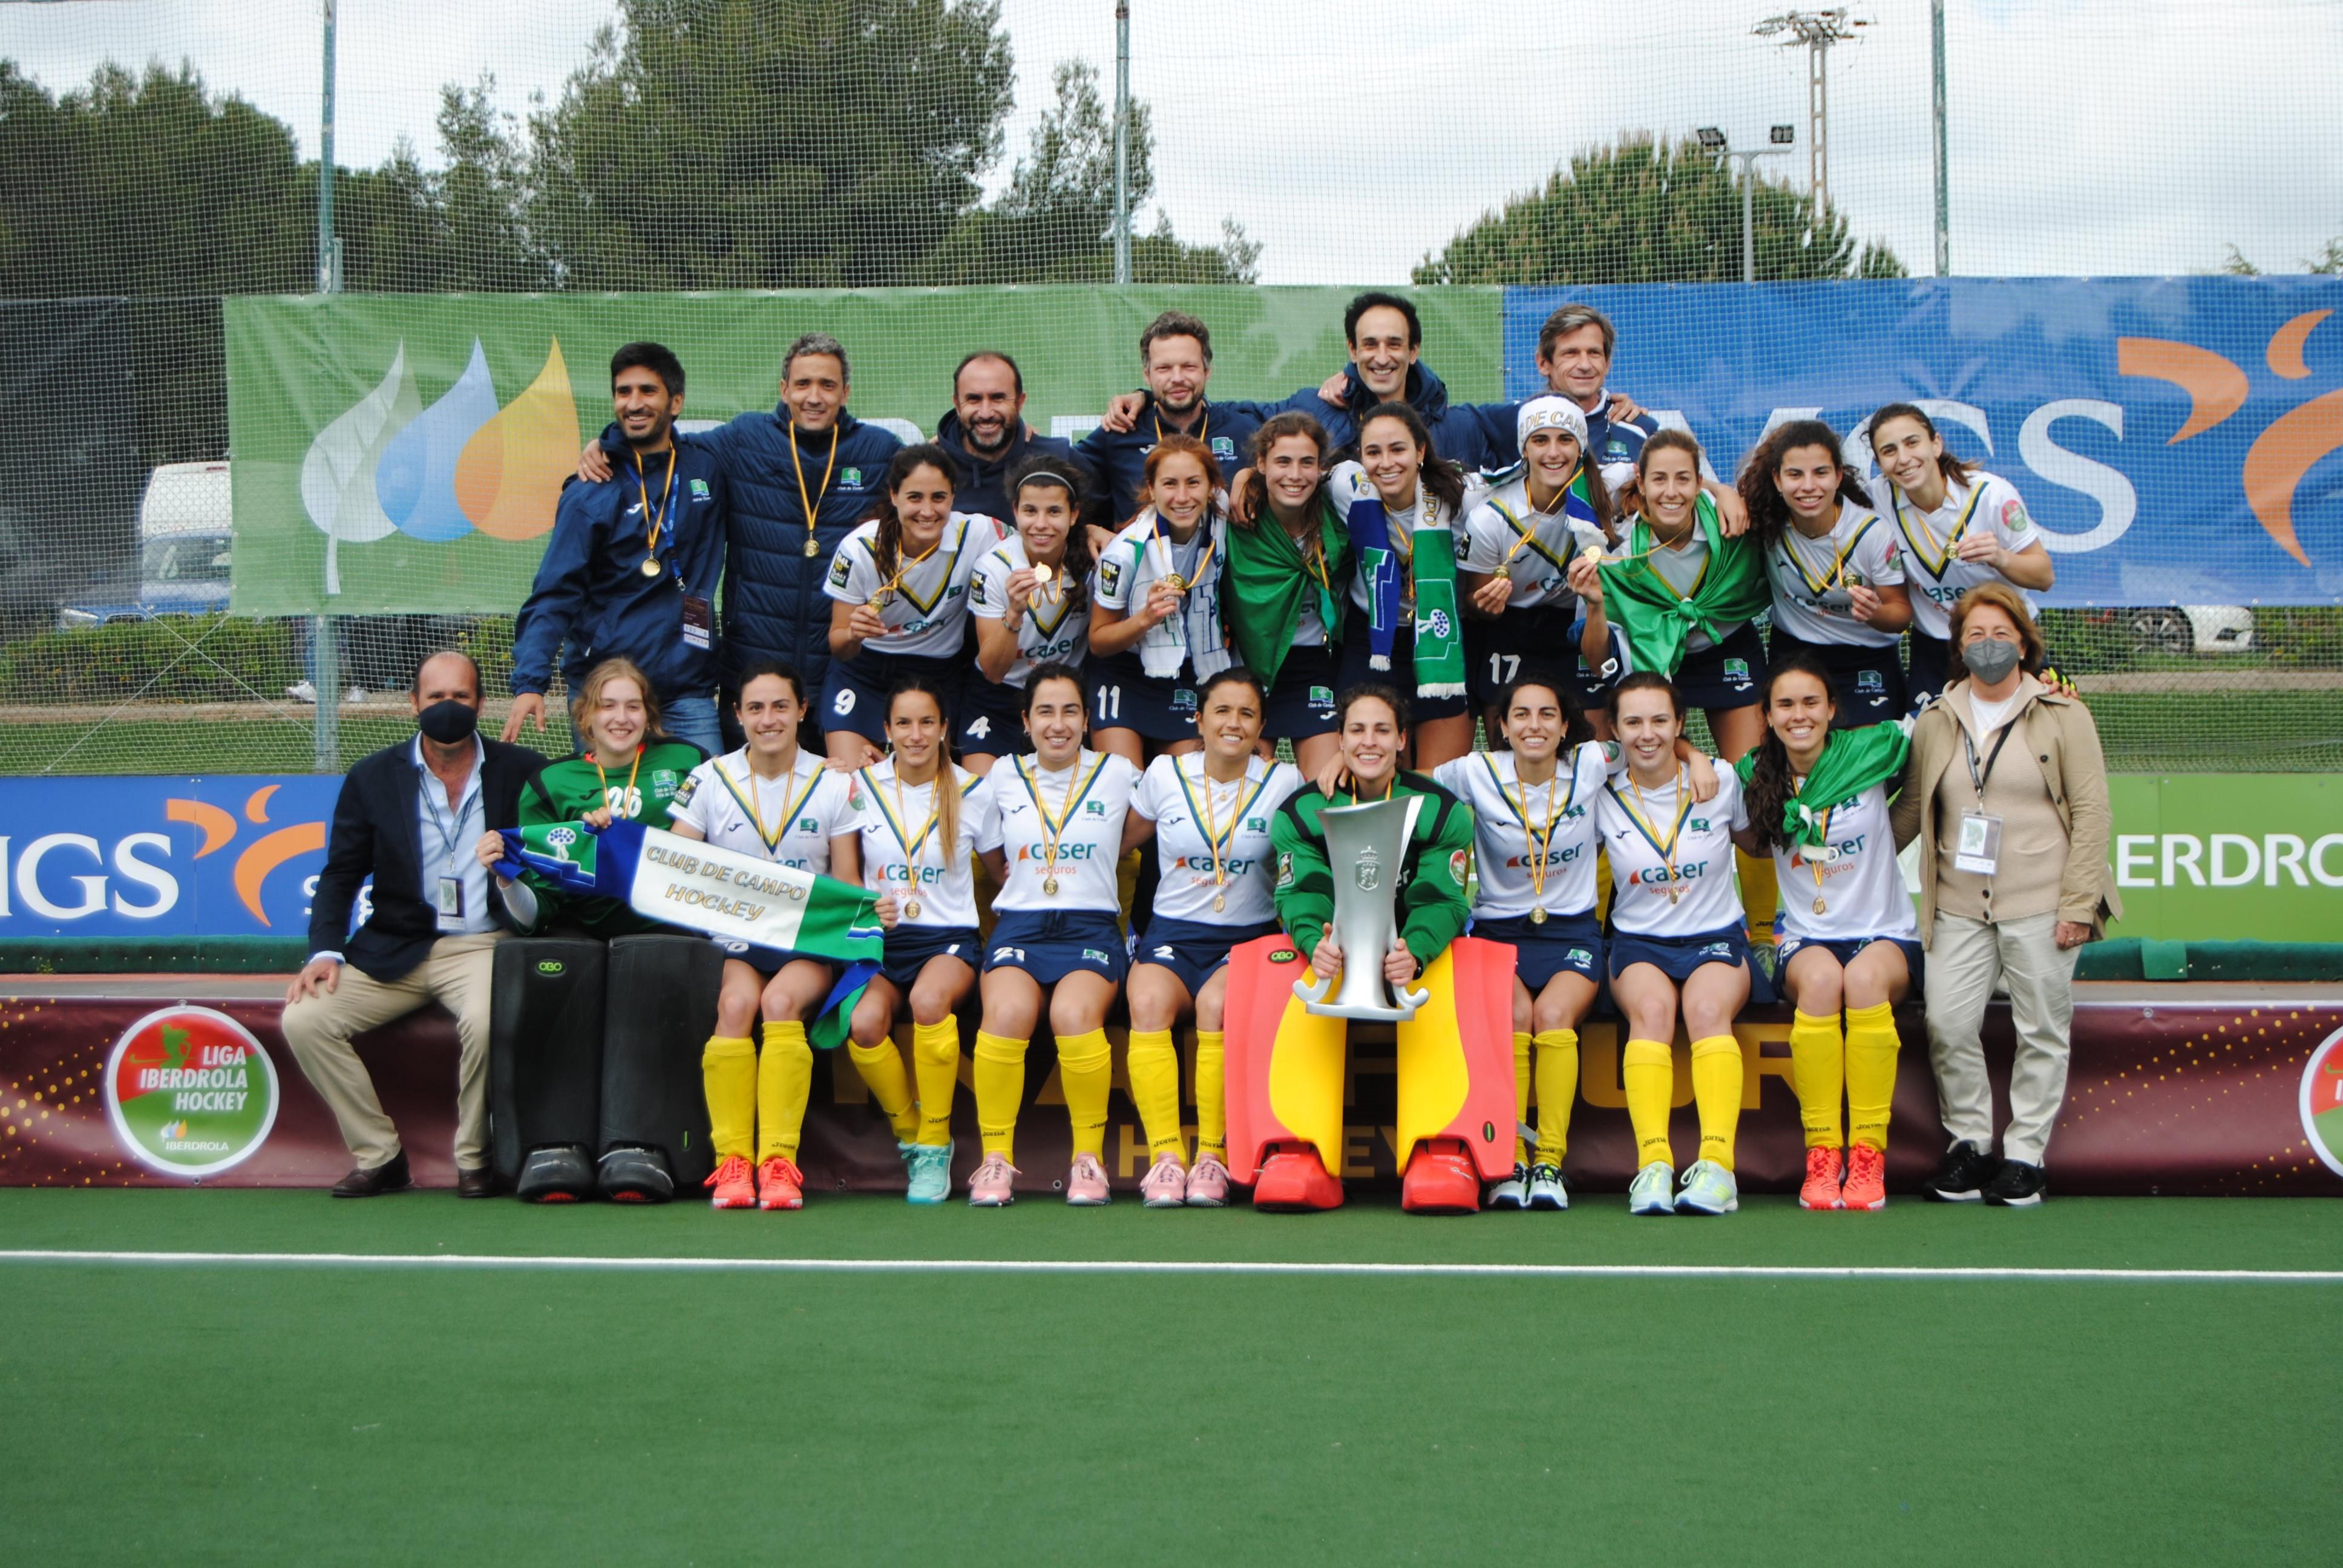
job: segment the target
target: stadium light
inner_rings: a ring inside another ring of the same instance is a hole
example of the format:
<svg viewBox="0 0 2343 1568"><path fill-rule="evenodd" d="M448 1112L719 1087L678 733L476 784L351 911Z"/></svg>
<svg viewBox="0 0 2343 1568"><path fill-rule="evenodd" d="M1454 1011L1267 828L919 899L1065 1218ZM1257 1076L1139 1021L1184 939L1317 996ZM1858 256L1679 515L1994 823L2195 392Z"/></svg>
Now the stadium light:
<svg viewBox="0 0 2343 1568"><path fill-rule="evenodd" d="M1736 152L1731 149L1725 132L1715 126L1699 127L1694 133L1702 148L1722 161L1739 162L1743 200L1743 282L1755 282L1754 236L1754 160L1763 156L1785 155L1795 136L1794 126L1776 125L1770 127L1769 137L1773 146Z"/></svg>
<svg viewBox="0 0 2343 1568"><path fill-rule="evenodd" d="M1695 134L1700 146L1711 154L1722 153L1727 146L1727 139L1721 130L1714 126L1704 126L1697 129Z"/></svg>
<svg viewBox="0 0 2343 1568"><path fill-rule="evenodd" d="M1777 146L1789 146L1795 144L1795 125L1778 124L1771 126L1769 138L1772 144Z"/></svg>

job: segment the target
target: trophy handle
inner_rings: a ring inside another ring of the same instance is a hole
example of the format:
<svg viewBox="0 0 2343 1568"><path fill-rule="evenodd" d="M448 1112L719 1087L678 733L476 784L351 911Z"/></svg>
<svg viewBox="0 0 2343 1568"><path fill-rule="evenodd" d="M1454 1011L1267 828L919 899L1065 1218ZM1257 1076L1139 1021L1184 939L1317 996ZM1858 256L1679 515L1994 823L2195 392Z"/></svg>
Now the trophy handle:
<svg viewBox="0 0 2343 1568"><path fill-rule="evenodd" d="M1393 988L1404 1019L1412 1020L1415 1012L1429 1003L1432 997L1428 988L1410 988L1403 986Z"/></svg>
<svg viewBox="0 0 2343 1568"><path fill-rule="evenodd" d="M1322 1003L1328 1000L1333 982L1316 974L1313 970L1293 982L1292 989L1294 995L1308 1004Z"/></svg>

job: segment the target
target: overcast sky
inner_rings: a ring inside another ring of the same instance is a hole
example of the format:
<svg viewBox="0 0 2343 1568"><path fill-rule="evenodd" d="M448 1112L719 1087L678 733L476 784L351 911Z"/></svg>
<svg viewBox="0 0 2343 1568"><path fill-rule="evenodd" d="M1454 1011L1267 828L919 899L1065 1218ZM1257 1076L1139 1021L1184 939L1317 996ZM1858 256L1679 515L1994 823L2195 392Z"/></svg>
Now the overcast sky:
<svg viewBox="0 0 2343 1568"><path fill-rule="evenodd" d="M1644 0L1632 6L1540 0L1131 0L1134 92L1153 106L1158 203L1185 238L1208 241L1232 215L1262 244L1265 283L1388 283L1509 193L1536 185L1571 150L1642 128L1676 136L1715 124L1739 146L1761 145L1772 122L1798 126L1796 156L1766 160L1772 170L1805 180L1805 58L1748 32L1784 0ZM2266 269L2291 270L2343 226L2343 5L2328 0L1948 0L1953 264L1964 275L2156 274L2211 270L2232 241ZM554 96L615 5L599 0L341 0L339 162L378 164L403 133L431 157L437 87L494 71L501 103L520 112L533 91ZM101 60L192 62L216 90L236 92L292 126L313 155L319 103L317 0L0 0L0 52L54 89L80 84ZM1932 266L1928 29L1926 0L1889 0L1854 11L1873 24L1830 55L1831 195L1859 236L1886 239L1916 274ZM1002 0L1019 65L1018 109L993 185L1003 183L1060 58L1088 56L1112 84L1114 0Z"/></svg>

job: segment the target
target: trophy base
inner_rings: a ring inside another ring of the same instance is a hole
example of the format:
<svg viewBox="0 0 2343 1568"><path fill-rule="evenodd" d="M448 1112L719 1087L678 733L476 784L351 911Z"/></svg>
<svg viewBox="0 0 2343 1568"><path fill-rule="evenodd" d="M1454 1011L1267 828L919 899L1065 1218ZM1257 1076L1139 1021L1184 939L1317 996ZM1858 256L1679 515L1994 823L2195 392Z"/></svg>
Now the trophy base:
<svg viewBox="0 0 2343 1568"><path fill-rule="evenodd" d="M1313 974L1293 983L1293 994L1303 1002L1305 1010L1314 1016L1393 1024L1413 1020L1420 1010L1431 1000L1429 990L1399 989L1396 993L1397 1005L1342 1000L1339 990L1330 997L1331 985Z"/></svg>

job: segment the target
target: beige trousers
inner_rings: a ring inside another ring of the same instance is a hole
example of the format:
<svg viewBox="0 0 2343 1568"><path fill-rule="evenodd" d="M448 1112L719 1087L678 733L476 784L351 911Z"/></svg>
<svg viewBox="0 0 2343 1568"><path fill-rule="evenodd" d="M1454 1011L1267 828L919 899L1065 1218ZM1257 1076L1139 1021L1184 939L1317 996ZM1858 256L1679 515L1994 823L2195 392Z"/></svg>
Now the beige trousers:
<svg viewBox="0 0 2343 1568"><path fill-rule="evenodd" d="M488 1067L494 948L503 932L437 938L425 960L397 981L382 982L345 963L332 992L311 994L286 1007L281 1030L309 1082L330 1108L358 1168L376 1169L401 1152L396 1126L383 1111L369 1075L351 1044L352 1038L437 1000L454 1015L461 1046L454 1159L460 1168L476 1169L488 1164Z"/></svg>
<svg viewBox="0 0 2343 1568"><path fill-rule="evenodd" d="M2051 913L1996 923L1938 913L1926 956L1926 1022L1943 1120L1950 1138L1993 1151L1992 1100L1980 1030L1997 980L2007 980L2016 1044L2010 1087L2011 1120L2003 1135L2002 1155L2039 1167L2065 1091L2068 1071L2073 1008L2073 975L2079 950L2059 950L2053 938L2057 917Z"/></svg>

